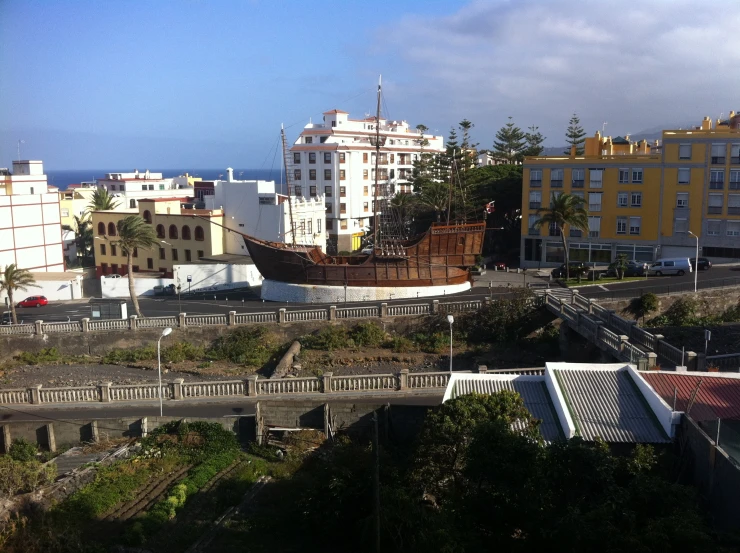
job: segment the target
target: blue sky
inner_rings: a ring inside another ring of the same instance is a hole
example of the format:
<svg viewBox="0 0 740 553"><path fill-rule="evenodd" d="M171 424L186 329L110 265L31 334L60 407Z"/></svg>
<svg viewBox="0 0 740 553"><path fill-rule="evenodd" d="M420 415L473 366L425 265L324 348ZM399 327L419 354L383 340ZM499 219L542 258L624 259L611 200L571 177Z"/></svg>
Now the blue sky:
<svg viewBox="0 0 740 553"><path fill-rule="evenodd" d="M281 123L288 125L291 139L310 118L319 119L322 111L336 107L358 115L373 111L377 75L382 72L388 116L425 124L442 135L465 116L476 124L474 138L489 148L495 132L511 114L521 127L538 124L551 145L560 146L569 115L577 110L589 134L608 122L607 134L634 133L653 126L679 124L738 109L740 38L729 30L740 28L740 17L731 0L706 3L660 0L637 6L607 0L585 4L572 0L458 2L428 0L389 2L179 0L173 1L0 0L0 167L16 157L17 141L23 138L22 157L44 160L48 169L173 167L269 167Z"/></svg>

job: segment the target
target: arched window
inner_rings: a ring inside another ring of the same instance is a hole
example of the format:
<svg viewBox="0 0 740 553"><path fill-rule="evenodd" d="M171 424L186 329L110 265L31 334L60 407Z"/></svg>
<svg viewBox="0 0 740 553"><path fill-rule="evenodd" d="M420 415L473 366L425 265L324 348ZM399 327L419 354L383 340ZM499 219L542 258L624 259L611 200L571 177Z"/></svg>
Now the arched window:
<svg viewBox="0 0 740 553"><path fill-rule="evenodd" d="M116 236L116 227L114 223L113 222L109 222L111 223L108 223L108 235L111 236Z"/></svg>
<svg viewBox="0 0 740 553"><path fill-rule="evenodd" d="M158 224L156 228L157 237L161 239L165 239L165 230L164 225L160 224Z"/></svg>
<svg viewBox="0 0 740 553"><path fill-rule="evenodd" d="M191 238L191 234L189 226L185 225L184 225L182 229L182 239L185 240L190 240Z"/></svg>
<svg viewBox="0 0 740 553"><path fill-rule="evenodd" d="M99 222L98 225L97 229L98 231L98 235L103 236L105 236L105 225L103 222Z"/></svg>
<svg viewBox="0 0 740 553"><path fill-rule="evenodd" d="M151 213L149 210L145 210L143 213L143 217L144 221L148 224L151 224L152 222Z"/></svg>
<svg viewBox="0 0 740 553"><path fill-rule="evenodd" d="M204 239L204 231L202 227L200 226L196 226L195 229L195 240L199 241L203 241Z"/></svg>
<svg viewBox="0 0 740 553"><path fill-rule="evenodd" d="M178 231L176 225L175 226L174 224L169 226L169 238L172 239L177 239L178 237Z"/></svg>

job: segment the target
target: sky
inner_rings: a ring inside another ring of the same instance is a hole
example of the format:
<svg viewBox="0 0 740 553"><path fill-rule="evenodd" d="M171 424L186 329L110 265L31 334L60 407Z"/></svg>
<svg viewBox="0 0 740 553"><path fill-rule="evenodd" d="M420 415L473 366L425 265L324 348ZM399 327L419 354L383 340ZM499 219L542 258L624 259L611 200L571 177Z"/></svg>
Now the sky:
<svg viewBox="0 0 740 553"><path fill-rule="evenodd" d="M546 146L562 146L569 118L576 112L589 135L603 128L612 136L638 133L646 129L697 125L706 114L714 119L740 108L740 11L735 0L646 0L642 2L557 0L495 0L467 2L448 0L359 1L297 0L174 0L101 2L97 0L0 0L0 166L9 166L16 157L19 139L22 159L42 159L47 169L92 169L131 170L135 168L228 167L269 168L281 162L276 147L282 123L292 141L309 120L320 120L322 112L338 107L357 117L373 112L378 75L383 74L384 115L429 127L436 134L445 135L465 117L474 123L473 138L483 148L491 148L495 133L510 117L523 129L535 124L547 138Z"/></svg>

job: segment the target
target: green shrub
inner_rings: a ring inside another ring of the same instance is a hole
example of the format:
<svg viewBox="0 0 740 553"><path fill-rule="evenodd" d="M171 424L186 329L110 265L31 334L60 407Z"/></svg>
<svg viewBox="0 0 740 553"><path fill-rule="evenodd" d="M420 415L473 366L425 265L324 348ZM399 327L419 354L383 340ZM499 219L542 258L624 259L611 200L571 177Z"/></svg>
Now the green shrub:
<svg viewBox="0 0 740 553"><path fill-rule="evenodd" d="M622 311L625 313L631 315L636 319L643 318L643 323L645 317L649 314L656 311L659 305L659 301L657 295L653 293L646 293L639 297L631 300L629 305Z"/></svg>
<svg viewBox="0 0 740 553"><path fill-rule="evenodd" d="M218 455L223 453L234 454L240 449L234 433L225 429L220 424L200 421L189 423L181 423L176 420L154 429L141 443L144 451L160 451L164 454L174 454L186 456L193 462L200 462L212 455Z"/></svg>
<svg viewBox="0 0 740 553"><path fill-rule="evenodd" d="M319 331L311 335L305 336L300 340L301 346L306 349L321 350L325 350L329 351L348 347L352 344L347 331L343 326L328 325L324 327Z"/></svg>
<svg viewBox="0 0 740 553"><path fill-rule="evenodd" d="M423 353L442 353L448 350L450 342L449 335L443 332L436 332L428 334L418 333L414 335L413 340L419 347Z"/></svg>
<svg viewBox="0 0 740 553"><path fill-rule="evenodd" d="M407 353L415 351L417 349L413 341L406 337L397 335L394 335L391 339L386 342L386 347L390 348L393 352L398 353Z"/></svg>
<svg viewBox="0 0 740 553"><path fill-rule="evenodd" d="M696 318L695 312L696 310L696 302L693 298L687 297L681 297L672 304L664 314L670 326L685 326L693 324Z"/></svg>
<svg viewBox="0 0 740 553"><path fill-rule="evenodd" d="M39 487L47 484L53 482L56 476L56 466L52 464L45 466L35 459L22 461L14 459L11 455L0 456L0 495L10 497L18 493L24 493L33 491Z"/></svg>
<svg viewBox="0 0 740 553"><path fill-rule="evenodd" d="M279 348L272 335L263 327L246 328L246 327L236 329L225 335L218 338L207 352L208 356L214 359L221 359L244 365L261 367L271 359L277 352Z"/></svg>
<svg viewBox="0 0 740 553"><path fill-rule="evenodd" d="M62 359L60 352L54 347L50 348L44 348L37 352L23 352L15 358L25 364L34 365L57 362Z"/></svg>
<svg viewBox="0 0 740 553"><path fill-rule="evenodd" d="M362 347L378 347L382 345L386 337L386 333L380 325L374 322L367 322L365 323L360 323L353 328L350 333L350 336L355 345Z"/></svg>
<svg viewBox="0 0 740 553"><path fill-rule="evenodd" d="M187 360L190 361L196 361L202 359L205 355L205 349L201 346L196 346L188 342L177 342L168 346L162 350L162 357L164 361L171 363L179 363Z"/></svg>
<svg viewBox="0 0 740 553"><path fill-rule="evenodd" d="M152 345L139 348L123 349L112 350L106 353L102 360L102 363L111 364L132 363L142 361L153 360L157 358L156 346Z"/></svg>
<svg viewBox="0 0 740 553"><path fill-rule="evenodd" d="M534 301L534 294L529 290L519 290L514 293L514 298L493 301L478 312L456 317L455 330L462 337L473 343L504 343L513 344L525 338L531 330L531 323L538 309ZM436 320L436 328L440 329L447 325L446 320Z"/></svg>
<svg viewBox="0 0 740 553"><path fill-rule="evenodd" d="M36 445L29 442L22 438L15 439L9 449L8 453L11 458L17 461L23 462L28 461L35 460L38 453L38 449Z"/></svg>

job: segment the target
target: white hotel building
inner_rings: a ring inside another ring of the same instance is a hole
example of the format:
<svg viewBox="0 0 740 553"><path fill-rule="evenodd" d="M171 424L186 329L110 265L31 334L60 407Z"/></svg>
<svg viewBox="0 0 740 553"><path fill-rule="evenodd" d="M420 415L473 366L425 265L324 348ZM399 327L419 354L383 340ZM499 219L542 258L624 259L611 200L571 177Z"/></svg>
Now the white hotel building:
<svg viewBox="0 0 740 553"><path fill-rule="evenodd" d="M110 194L119 198L120 208L135 209L140 199L194 197L194 190L187 176L172 177L164 178L162 173L156 173L148 171L142 172L136 170L131 173L108 173L104 178L96 179L97 188L106 188Z"/></svg>
<svg viewBox="0 0 740 553"><path fill-rule="evenodd" d="M335 243L338 251L351 251L359 249L373 217L373 207L375 172L375 147L371 142L376 135L375 117L368 117L362 120L350 119L346 111L332 110L324 113L323 124L308 123L290 150L292 164L287 169L292 172L295 196L312 199L325 195L326 231L331 242ZM413 163L418 157L421 147L419 143L422 138L428 140L423 151L436 154L444 151L443 136L421 135L405 121L391 121L380 119L380 134L385 143L380 152L378 182L390 184L391 197L395 192L412 192L411 184Z"/></svg>
<svg viewBox="0 0 740 553"><path fill-rule="evenodd" d="M48 186L42 161L13 161L12 172L7 169L0 169L0 270L11 264L36 272L60 272L65 270L62 236L60 221L60 206L57 188Z"/></svg>

